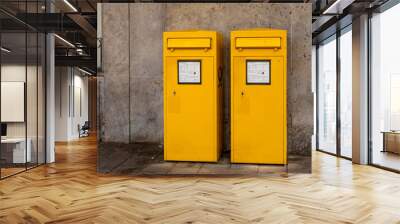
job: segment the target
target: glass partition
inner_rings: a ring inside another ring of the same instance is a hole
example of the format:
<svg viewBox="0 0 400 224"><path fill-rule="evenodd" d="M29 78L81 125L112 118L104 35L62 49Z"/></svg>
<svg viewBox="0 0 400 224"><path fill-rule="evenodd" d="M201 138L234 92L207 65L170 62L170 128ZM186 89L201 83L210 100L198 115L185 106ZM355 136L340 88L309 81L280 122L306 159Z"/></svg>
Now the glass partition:
<svg viewBox="0 0 400 224"><path fill-rule="evenodd" d="M44 34L32 27L14 18L12 14L0 12L0 45L1 49L0 64L0 88L1 92L0 103L1 138L0 151L0 178L4 178L37 166L41 164L45 163L45 61L46 57L45 48L46 40ZM37 13L44 8L39 6L40 1L19 1L17 5L19 10L30 13ZM10 7L16 5L12 2L1 1L0 7Z"/></svg>
<svg viewBox="0 0 400 224"><path fill-rule="evenodd" d="M1 40L2 51L1 62L1 104L0 108L1 112L1 127L2 131L1 142L1 162L2 160L1 173L2 177L6 177L25 170L26 168L26 162L31 162L30 142L27 142L26 136L27 132L26 117L26 93L27 87L26 83L27 77L27 69L26 62L27 58L26 45L26 32L16 32L14 33L1 33Z"/></svg>

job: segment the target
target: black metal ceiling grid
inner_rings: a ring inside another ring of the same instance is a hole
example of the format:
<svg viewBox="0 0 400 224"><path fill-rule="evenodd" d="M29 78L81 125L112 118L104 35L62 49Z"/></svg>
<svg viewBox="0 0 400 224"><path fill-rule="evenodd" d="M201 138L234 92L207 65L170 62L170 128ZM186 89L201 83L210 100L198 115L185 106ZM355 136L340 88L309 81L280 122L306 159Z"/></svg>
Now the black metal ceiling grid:
<svg viewBox="0 0 400 224"><path fill-rule="evenodd" d="M300 3L307 2L312 3L313 20L309 22L313 22L313 42L314 44L327 38L338 30L352 23L352 18L369 10L374 10L377 8L385 8L381 5L390 5L397 4L400 0L350 0L351 4L342 9L341 13L328 15L324 13L329 7L343 0L218 0L111 0L68 0L72 7L60 0L47 0L48 4L50 1L56 8L56 12L52 13L46 13L46 0L1 0L0 5L0 9L13 14L13 18L0 12L0 24L2 28L2 32L16 32L25 27L26 24L42 32L54 32L58 34L66 40L76 46L72 49L60 40L56 40L56 65L85 66L91 69L95 69L96 65L96 44L97 14L96 9L97 3L125 3L142 2L147 3L156 2L171 3L175 2L186 3L200 2L207 3L215 2L222 3L258 2L281 3ZM36 12L30 10L30 4L41 3L42 6L36 8ZM76 52L78 48L80 53Z"/></svg>
<svg viewBox="0 0 400 224"><path fill-rule="evenodd" d="M59 38L56 38L56 65L71 66L79 66L90 71L96 71L96 37L97 19L96 6L99 1L91 0L67 0L76 10L74 10L63 1L59 0L29 0L0 0L0 17L1 33L8 34L12 37L14 33L25 32L26 27L30 27L36 31L43 32L49 32L58 34L58 36L75 46L65 47L66 43ZM49 4L53 4L55 11L54 13L46 13L46 8Z"/></svg>

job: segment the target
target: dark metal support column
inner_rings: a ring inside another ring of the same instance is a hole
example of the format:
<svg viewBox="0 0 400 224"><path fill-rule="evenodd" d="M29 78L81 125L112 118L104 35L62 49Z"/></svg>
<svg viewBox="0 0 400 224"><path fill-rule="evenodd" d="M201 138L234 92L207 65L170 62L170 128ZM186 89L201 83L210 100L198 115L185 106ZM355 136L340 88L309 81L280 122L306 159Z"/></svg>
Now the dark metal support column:
<svg viewBox="0 0 400 224"><path fill-rule="evenodd" d="M336 152L337 156L341 156L341 107L340 109L341 98L340 96L341 90L340 86L341 82L341 78L340 49L340 40L341 32L338 28L336 34Z"/></svg>

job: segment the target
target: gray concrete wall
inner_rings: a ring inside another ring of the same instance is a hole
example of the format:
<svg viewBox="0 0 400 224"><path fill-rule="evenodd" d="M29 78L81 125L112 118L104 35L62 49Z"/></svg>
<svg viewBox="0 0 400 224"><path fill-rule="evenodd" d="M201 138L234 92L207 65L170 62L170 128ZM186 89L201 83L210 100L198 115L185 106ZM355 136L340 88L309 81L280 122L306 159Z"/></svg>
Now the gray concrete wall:
<svg viewBox="0 0 400 224"><path fill-rule="evenodd" d="M130 103L131 93L130 80L131 78L129 69L130 65L129 36L130 25L129 17L130 13L127 4L114 4L108 5L102 8L103 14L103 53L104 73L100 74L101 78L99 78L101 93L101 105L100 110L101 116L99 120L100 124L100 137L103 141L110 142L114 142L129 143L130 131Z"/></svg>
<svg viewBox="0 0 400 224"><path fill-rule="evenodd" d="M311 151L311 138L313 131L313 99L311 87L311 4L288 4L250 3L243 4L215 3L165 3L161 4L141 3L124 4L106 3L103 7L103 16L102 23L104 40L103 44L104 70L99 81L99 102L103 104L100 108L99 115L101 128L100 137L104 142L150 142L163 143L163 113L162 46L162 31L168 31L186 29L203 29L216 30L222 33L224 38L224 99L225 147L229 150L229 131L230 73L229 34L230 30L262 27L288 30L288 146L289 154L310 155Z"/></svg>
<svg viewBox="0 0 400 224"><path fill-rule="evenodd" d="M163 82L162 49L162 34L164 30L164 21L165 5L159 4L130 4L131 19L130 28L131 37L130 41L131 57L131 84L132 89L131 106L131 142L162 142L163 138Z"/></svg>

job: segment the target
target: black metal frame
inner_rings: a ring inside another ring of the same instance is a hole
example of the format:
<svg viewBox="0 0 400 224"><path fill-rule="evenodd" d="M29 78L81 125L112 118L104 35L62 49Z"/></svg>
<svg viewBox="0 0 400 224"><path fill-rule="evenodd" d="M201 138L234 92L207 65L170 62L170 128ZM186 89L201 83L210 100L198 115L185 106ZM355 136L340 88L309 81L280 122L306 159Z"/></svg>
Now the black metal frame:
<svg viewBox="0 0 400 224"><path fill-rule="evenodd" d="M2 62L1 64L2 58L2 53L0 49L0 112L1 110L1 85L2 71L1 66L2 68ZM1 166L2 151L2 147L0 143L0 164ZM0 32L0 48L2 45L2 32ZM0 165L0 181L2 178L2 170ZM0 31L2 27L2 23L0 23ZM1 123L1 112L0 114L0 125ZM1 133L0 136L1 138Z"/></svg>
<svg viewBox="0 0 400 224"><path fill-rule="evenodd" d="M368 71L367 78L368 87L367 92L368 92L367 99L367 124L367 134L368 148L367 163L372 166L372 156L373 152L372 145L372 112L371 114L372 108L372 99L371 95L372 91L372 82L371 78L372 78L371 74L372 68L371 62L372 50L372 45L371 38L372 40L371 25L372 14L373 13L369 12L368 19L368 32L367 36L368 40L368 51L367 55L368 65L367 73Z"/></svg>
<svg viewBox="0 0 400 224"><path fill-rule="evenodd" d="M342 129L341 122L341 87L340 89L341 83L341 60L340 53L341 55L340 48L341 43L340 39L341 35L341 30L337 29L336 34L336 153L340 158L341 156L341 127Z"/></svg>

